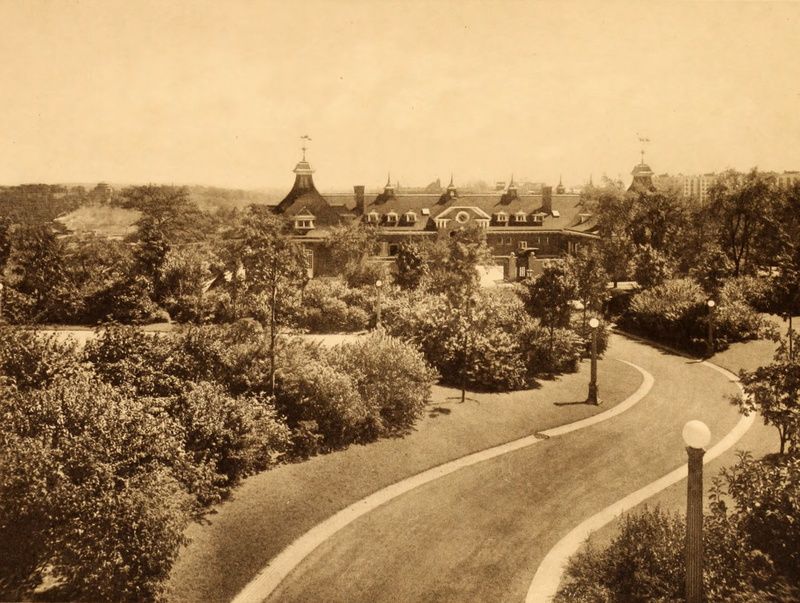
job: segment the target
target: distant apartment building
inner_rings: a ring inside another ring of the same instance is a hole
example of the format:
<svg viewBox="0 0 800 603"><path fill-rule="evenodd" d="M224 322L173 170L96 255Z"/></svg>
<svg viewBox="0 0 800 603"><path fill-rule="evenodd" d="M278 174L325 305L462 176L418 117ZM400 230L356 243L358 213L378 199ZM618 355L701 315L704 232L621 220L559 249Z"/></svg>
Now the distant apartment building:
<svg viewBox="0 0 800 603"><path fill-rule="evenodd" d="M680 176L683 187L683 193L684 197L691 198L698 200L701 204L705 204L708 198L708 192L715 182L717 176L713 173L707 173L696 175L684 175Z"/></svg>
<svg viewBox="0 0 800 603"><path fill-rule="evenodd" d="M779 186L783 188L787 188L794 185L795 183L800 182L800 171L785 171L781 173L773 173Z"/></svg>

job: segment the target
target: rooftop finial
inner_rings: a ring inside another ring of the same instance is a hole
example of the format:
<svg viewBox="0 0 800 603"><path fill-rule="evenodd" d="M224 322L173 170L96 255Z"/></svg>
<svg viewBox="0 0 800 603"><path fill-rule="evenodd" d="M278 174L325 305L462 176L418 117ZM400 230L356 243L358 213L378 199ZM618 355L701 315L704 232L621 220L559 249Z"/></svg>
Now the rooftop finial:
<svg viewBox="0 0 800 603"><path fill-rule="evenodd" d="M387 179L386 188L391 187L391 177L390 172L387 172Z"/></svg>
<svg viewBox="0 0 800 603"><path fill-rule="evenodd" d="M305 161L306 159L306 149L307 151L306 142L311 142L311 138L307 135L303 135L299 138L303 141L301 149L302 149L302 160Z"/></svg>
<svg viewBox="0 0 800 603"><path fill-rule="evenodd" d="M453 174L451 171L451 176L448 188L454 188L454 179Z"/></svg>
<svg viewBox="0 0 800 603"><path fill-rule="evenodd" d="M650 139L640 135L638 136L639 140L639 141L642 145L641 152L640 150L641 158L641 165L645 165L644 159L645 151L645 144L650 143Z"/></svg>

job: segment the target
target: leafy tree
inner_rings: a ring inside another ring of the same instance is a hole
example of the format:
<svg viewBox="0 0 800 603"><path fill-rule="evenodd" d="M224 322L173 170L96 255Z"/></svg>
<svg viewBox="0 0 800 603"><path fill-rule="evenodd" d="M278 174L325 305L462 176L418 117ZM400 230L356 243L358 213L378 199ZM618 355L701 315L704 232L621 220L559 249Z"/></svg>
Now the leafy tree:
<svg viewBox="0 0 800 603"><path fill-rule="evenodd" d="M624 279L628 276L634 252L634 247L629 237L623 232L615 232L608 237L601 240L598 245L598 250L602 259L602 264L614 286L616 288L619 281Z"/></svg>
<svg viewBox="0 0 800 603"><path fill-rule="evenodd" d="M699 253L694 259L694 263L689 273L702 287L709 296L716 297L725 280L734 274L735 267L729 256L714 242L703 246Z"/></svg>
<svg viewBox="0 0 800 603"><path fill-rule="evenodd" d="M718 242L723 250L734 264L734 275L739 275L742 270L755 268L769 250L769 240L766 229L769 224L774 196L774 181L754 169L745 175L731 170L719 176L709 191L709 213L718 226Z"/></svg>
<svg viewBox="0 0 800 603"><path fill-rule="evenodd" d="M800 441L800 364L791 361L781 360L759 368L752 372L740 371L740 379L746 395L734 397L734 402L743 414L748 415L753 412L758 412L762 417L766 425L773 425L779 432L781 454L787 453L787 443L791 450L796 450Z"/></svg>
<svg viewBox="0 0 800 603"><path fill-rule="evenodd" d="M191 200L189 190L185 187L150 185L128 187L122 190L118 201L122 207L138 210L143 214L137 223L140 229L144 226L159 233L164 240L174 243L197 239L205 228L205 217Z"/></svg>
<svg viewBox="0 0 800 603"><path fill-rule="evenodd" d="M12 234L11 230L12 224L10 219L4 216L0 216L0 281L2 281L4 271L12 250Z"/></svg>
<svg viewBox="0 0 800 603"><path fill-rule="evenodd" d="M170 248L166 238L156 222L148 217L144 217L138 224L137 240L134 255L134 273L141 275L148 279L151 284L152 297L157 298L160 291L163 264Z"/></svg>
<svg viewBox="0 0 800 603"><path fill-rule="evenodd" d="M371 256L375 254L377 239L375 228L360 221L355 221L349 224L331 227L326 246L334 263L339 266L348 283L355 286L358 281L364 281L363 274Z"/></svg>
<svg viewBox="0 0 800 603"><path fill-rule="evenodd" d="M284 233L286 225L267 208L260 206L251 206L248 213L235 257L244 268L244 278L240 284L258 310L258 319L262 320L268 330L270 345L270 373L271 391L274 391L275 359L276 344L279 330L287 321L286 307L292 298L298 296L308 277L303 250Z"/></svg>
<svg viewBox="0 0 800 603"><path fill-rule="evenodd" d="M575 282L575 298L583 305L582 318L582 324L585 329L588 312L598 312L608 297L607 285L609 279L599 256L591 250L583 250L568 260Z"/></svg>
<svg viewBox="0 0 800 603"><path fill-rule="evenodd" d="M683 241L683 235L687 225L688 215L686 205L679 191L675 189L668 190L641 190L635 193L635 200L633 204L631 220L628 226L628 232L631 239L637 246L648 245L659 252L669 257L677 255L679 248Z"/></svg>
<svg viewBox="0 0 800 603"><path fill-rule="evenodd" d="M485 241L485 232L476 226L452 231L447 242L447 255L445 265L434 266L432 272L435 276L431 283L435 290L441 291L448 301L452 326L459 334L460 348L461 400L465 402L468 377L468 369L473 351L473 342L475 314L475 300L480 284L478 266L487 262L490 253Z"/></svg>
<svg viewBox="0 0 800 603"><path fill-rule="evenodd" d="M0 434L0 448L7 452L0 478L0 544L4 551L23 550L23 555L3 556L0 584L4 597L18 595L39 582L44 567L65 584L63 598L73 600L128 601L151 600L159 595L163 582L184 539L183 532L189 520L192 504L172 469L182 464L183 449L170 421L148 414L142 401L98 381L86 372L55 379L46 388L0 396L0 411L5 419Z"/></svg>
<svg viewBox="0 0 800 603"><path fill-rule="evenodd" d="M539 319L542 325L549 331L550 343L549 349L552 356L556 328L563 328L568 327L572 310L571 301L575 299L578 285L573 272L567 263L559 260L546 263L541 274L526 280L527 294L526 307L531 316Z"/></svg>
<svg viewBox="0 0 800 603"><path fill-rule="evenodd" d="M15 281L13 285L18 291L32 297L33 322L69 320L79 313L81 302L79 293L68 271L68 264L64 245L49 226L30 226L21 229L15 233L13 260Z"/></svg>
<svg viewBox="0 0 800 603"><path fill-rule="evenodd" d="M420 286L427 272L426 258L422 248L419 244L412 242L404 242L400 244L396 258L397 269L396 282L403 289L415 289Z"/></svg>
<svg viewBox="0 0 800 603"><path fill-rule="evenodd" d="M35 331L13 327L0 327L0 380L4 379L18 389L23 390L45 387L58 377L64 377L75 373L79 369L80 359L76 342L70 338L63 342L56 334L45 335Z"/></svg>
<svg viewBox="0 0 800 603"><path fill-rule="evenodd" d="M634 265L635 263L634 277L640 287L646 289L662 284L672 276L672 268L669 259L661 252L649 244L637 246L635 254Z"/></svg>

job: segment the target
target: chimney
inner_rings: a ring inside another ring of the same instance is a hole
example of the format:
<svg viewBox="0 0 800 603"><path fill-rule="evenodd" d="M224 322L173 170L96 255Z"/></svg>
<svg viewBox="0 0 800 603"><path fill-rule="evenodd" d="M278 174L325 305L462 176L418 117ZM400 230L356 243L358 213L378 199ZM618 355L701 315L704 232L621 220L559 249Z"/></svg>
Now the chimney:
<svg viewBox="0 0 800 603"><path fill-rule="evenodd" d="M365 208L365 185L354 185L355 208L358 215L363 215Z"/></svg>
<svg viewBox="0 0 800 603"><path fill-rule="evenodd" d="M550 215L552 211L552 186L542 186L542 211Z"/></svg>

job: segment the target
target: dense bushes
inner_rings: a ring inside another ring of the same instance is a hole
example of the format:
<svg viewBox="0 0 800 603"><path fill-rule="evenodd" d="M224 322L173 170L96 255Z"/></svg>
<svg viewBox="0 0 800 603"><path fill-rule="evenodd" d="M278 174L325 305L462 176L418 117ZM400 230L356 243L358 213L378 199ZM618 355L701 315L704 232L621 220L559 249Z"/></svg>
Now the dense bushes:
<svg viewBox="0 0 800 603"><path fill-rule="evenodd" d="M345 331L356 331L365 329L373 319L374 309L374 287L352 288L343 282L336 279L316 279L309 282L303 293L302 303L298 310L296 325L313 332L322 333Z"/></svg>
<svg viewBox="0 0 800 603"><path fill-rule="evenodd" d="M383 436L403 433L413 425L430 399L430 388L438 376L413 347L393 337L377 332L351 343L343 344L329 350L296 342L282 351L283 358L278 376L276 402L295 434L296 452L301 455L338 448L354 442L367 442Z"/></svg>
<svg viewBox="0 0 800 603"><path fill-rule="evenodd" d="M709 316L706 295L697 283L690 279L675 279L643 291L635 295L619 321L620 326L627 329L683 349L697 353L705 350ZM741 281L733 281L720 296L713 315L715 349L725 349L729 343L757 337L765 332L766 326L762 317L746 302Z"/></svg>
<svg viewBox="0 0 800 603"><path fill-rule="evenodd" d="M450 307L445 296L416 291L398 293L384 303L383 322L389 332L414 343L441 375L444 384L461 385L462 371L466 358L466 382L469 387L486 391L506 391L530 386L537 376L575 371L587 342L575 331L561 328L545 329L526 312L522 299L514 289L485 289L479 291L470 309L470 324L466 324ZM605 337L601 337L600 354L604 348Z"/></svg>
<svg viewBox="0 0 800 603"><path fill-rule="evenodd" d="M800 459L795 455L770 457L757 461L744 454L734 467L724 471L711 490L709 510L704 519L704 590L708 601L795 601L799 599L800 559L796 546L799 538L797 518L800 513ZM599 549L590 542L570 560L564 580L555 599L559 602L629 601L638 602L683 600L685 573L685 523L681 515L667 513L658 508L624 516L617 534L606 549Z"/></svg>
<svg viewBox="0 0 800 603"><path fill-rule="evenodd" d="M436 374L413 347L380 332L331 350L303 342L281 340L277 398L268 395L269 338L254 320L226 326L191 327L173 334L146 334L134 328L110 325L80 352L74 344L9 327L0 331L0 449L3 459L0 492L0 599L23 599L46 578L61 585L58 599L132 601L157 599L189 521L209 505L223 499L242 478L291 456L301 456L408 431L427 404Z"/></svg>

